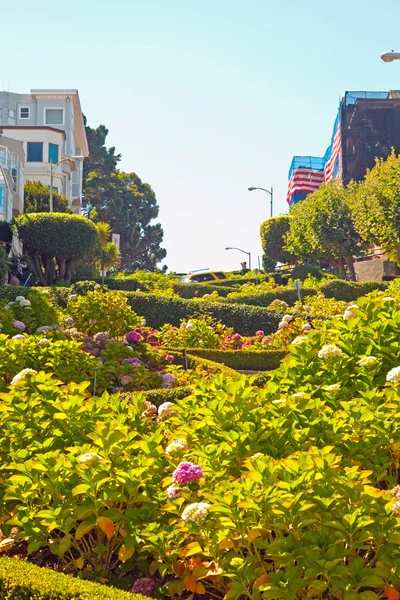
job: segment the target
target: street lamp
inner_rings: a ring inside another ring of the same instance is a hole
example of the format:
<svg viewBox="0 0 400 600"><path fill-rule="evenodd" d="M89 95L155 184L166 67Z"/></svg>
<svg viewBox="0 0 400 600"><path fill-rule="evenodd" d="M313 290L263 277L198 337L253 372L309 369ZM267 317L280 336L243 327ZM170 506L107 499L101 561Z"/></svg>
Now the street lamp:
<svg viewBox="0 0 400 600"><path fill-rule="evenodd" d="M49 208L49 212L53 212L53 174L56 167L64 162L73 160L73 161L77 160L81 160L85 157L81 156L66 156L66 157L62 159L56 163L50 162L50 189Z"/></svg>
<svg viewBox="0 0 400 600"><path fill-rule="evenodd" d="M249 186L248 191L261 190L267 193L270 197L270 215L272 218L273 214L273 190L272 186L270 190L260 187L250 187Z"/></svg>
<svg viewBox="0 0 400 600"><path fill-rule="evenodd" d="M237 250L243 253L248 255L249 259L249 270L251 270L251 253L240 249L235 247L226 247L225 250L233 250L231 249Z"/></svg>
<svg viewBox="0 0 400 600"><path fill-rule="evenodd" d="M385 62L391 62L395 60L399 60L400 58L400 54L399 52L395 52L392 50L387 52L386 52L381 55L381 59Z"/></svg>

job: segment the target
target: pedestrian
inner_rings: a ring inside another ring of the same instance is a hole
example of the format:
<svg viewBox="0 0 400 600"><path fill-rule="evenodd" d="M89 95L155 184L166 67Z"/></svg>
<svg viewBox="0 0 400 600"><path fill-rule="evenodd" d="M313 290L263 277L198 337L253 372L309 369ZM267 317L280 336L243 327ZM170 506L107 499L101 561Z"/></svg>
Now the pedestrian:
<svg viewBox="0 0 400 600"><path fill-rule="evenodd" d="M16 275L16 271L11 271L10 277L9 280L9 285L14 286L20 286L20 281Z"/></svg>

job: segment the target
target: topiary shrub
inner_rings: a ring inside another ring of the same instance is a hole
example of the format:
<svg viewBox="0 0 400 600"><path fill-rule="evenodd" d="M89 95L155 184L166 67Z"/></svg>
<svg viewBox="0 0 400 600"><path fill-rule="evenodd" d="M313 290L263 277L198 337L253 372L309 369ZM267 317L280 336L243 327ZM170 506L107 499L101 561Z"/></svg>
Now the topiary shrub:
<svg viewBox="0 0 400 600"><path fill-rule="evenodd" d="M319 280L323 278L325 275L320 269L312 265L304 264L298 264L291 273L289 277L293 280L299 280L303 281L309 276L313 277Z"/></svg>
<svg viewBox="0 0 400 600"><path fill-rule="evenodd" d="M0 598L11 600L129 600L145 600L146 597L96 583L81 580L46 568L42 568L25 561L3 556L0 560Z"/></svg>
<svg viewBox="0 0 400 600"><path fill-rule="evenodd" d="M255 351L243 350L226 350L204 349L188 349L187 352L191 355L210 360L214 362L220 362L234 370L239 371L267 371L275 369L279 366L280 362L286 355L286 351L276 350Z"/></svg>
<svg viewBox="0 0 400 600"><path fill-rule="evenodd" d="M82 216L70 214L54 213L33 213L19 215L12 221L12 229L23 243L25 251L32 259L36 274L41 285L50 285L54 279L70 281L71 277L74 261L89 255L94 249L97 243L98 235L96 228L92 221ZM54 268L54 259L58 267L58 273L55 277Z"/></svg>
<svg viewBox="0 0 400 600"><path fill-rule="evenodd" d="M290 215L281 215L283 216L273 217L262 223L260 229L262 247L265 255L270 261L284 263L292 263L295 257L285 249L286 243L285 237L290 229Z"/></svg>
<svg viewBox="0 0 400 600"><path fill-rule="evenodd" d="M389 282L378 281L366 282L353 282L337 279L324 284L321 287L321 291L326 297L349 302L356 300L360 297L375 290L384 290L388 287Z"/></svg>

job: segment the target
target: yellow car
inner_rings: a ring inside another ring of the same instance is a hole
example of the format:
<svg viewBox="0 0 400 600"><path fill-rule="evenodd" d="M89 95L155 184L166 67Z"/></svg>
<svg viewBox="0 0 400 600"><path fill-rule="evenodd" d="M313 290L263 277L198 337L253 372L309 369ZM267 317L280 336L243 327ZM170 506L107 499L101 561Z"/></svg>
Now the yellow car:
<svg viewBox="0 0 400 600"><path fill-rule="evenodd" d="M185 276L180 279L180 282L187 283L195 282L198 283L206 282L210 283L210 282L222 280L227 278L224 272L216 272L205 270L202 271L190 272Z"/></svg>

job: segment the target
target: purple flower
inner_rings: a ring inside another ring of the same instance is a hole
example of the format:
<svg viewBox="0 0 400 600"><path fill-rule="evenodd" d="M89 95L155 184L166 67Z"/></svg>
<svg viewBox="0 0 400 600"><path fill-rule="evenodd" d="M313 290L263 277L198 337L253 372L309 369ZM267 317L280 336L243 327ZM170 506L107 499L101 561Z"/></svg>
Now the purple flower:
<svg viewBox="0 0 400 600"><path fill-rule="evenodd" d="M127 358L122 360L122 364L128 364L139 367L141 364L141 360L137 358L131 357L133 358Z"/></svg>
<svg viewBox="0 0 400 600"><path fill-rule="evenodd" d="M65 319L65 322L69 324L74 322L74 319L71 317L69 317Z"/></svg>
<svg viewBox="0 0 400 600"><path fill-rule="evenodd" d="M24 331L26 329L26 325L21 321L17 320L16 319L13 323L14 328L18 329L22 331Z"/></svg>
<svg viewBox="0 0 400 600"><path fill-rule="evenodd" d="M151 596L154 588L154 580L150 578L143 577L136 580L132 588L131 587L131 592L134 593L141 594L145 596Z"/></svg>
<svg viewBox="0 0 400 600"><path fill-rule="evenodd" d="M164 388L168 388L172 387L176 380L174 376L172 375L173 374L167 373L163 375L162 376L162 381L163 379L162 386Z"/></svg>
<svg viewBox="0 0 400 600"><path fill-rule="evenodd" d="M126 334L126 340L129 342L140 342L142 338L142 337L138 332L134 331L131 331Z"/></svg>
<svg viewBox="0 0 400 600"><path fill-rule="evenodd" d="M180 485L185 485L194 481L204 478L204 475L201 466L194 464L190 462L181 462L178 466L173 473L172 478L174 483L178 483Z"/></svg>

